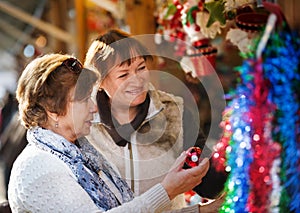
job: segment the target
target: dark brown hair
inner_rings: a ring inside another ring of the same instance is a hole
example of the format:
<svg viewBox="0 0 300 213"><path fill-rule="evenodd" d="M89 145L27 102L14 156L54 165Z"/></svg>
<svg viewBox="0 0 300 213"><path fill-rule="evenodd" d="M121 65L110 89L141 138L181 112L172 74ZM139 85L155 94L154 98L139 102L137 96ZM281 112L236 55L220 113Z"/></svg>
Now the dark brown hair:
<svg viewBox="0 0 300 213"><path fill-rule="evenodd" d="M113 29L95 39L92 43L86 55L84 65L90 69L94 69L98 71L103 79L110 69L116 66L120 66L127 63L129 66L136 57L143 57L146 62L149 59L153 59L146 47L142 45L139 41L131 36L127 33L117 29Z"/></svg>

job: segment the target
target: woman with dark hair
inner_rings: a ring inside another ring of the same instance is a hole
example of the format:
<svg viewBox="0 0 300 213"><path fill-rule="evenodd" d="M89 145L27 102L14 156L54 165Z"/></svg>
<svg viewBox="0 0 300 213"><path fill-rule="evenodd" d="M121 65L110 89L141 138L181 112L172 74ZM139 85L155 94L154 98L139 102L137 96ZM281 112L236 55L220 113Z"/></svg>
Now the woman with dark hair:
<svg viewBox="0 0 300 213"><path fill-rule="evenodd" d="M204 148L206 139L197 123L193 123L193 118L187 109L182 98L156 89L150 82L149 72L146 62L153 58L145 46L132 36L120 30L110 30L93 41L87 52L84 65L100 73L100 83L96 96L99 115L98 122L92 125L91 133L88 137L89 141L114 164L123 178L125 178L136 195L141 194L163 179L169 168L183 150L195 146ZM226 174L216 172L211 165L207 175L203 179L202 183L193 189L201 196L212 199L218 197L222 192L226 178ZM173 208L180 208L186 205L182 194L173 200ZM211 153L202 153L208 157Z"/></svg>

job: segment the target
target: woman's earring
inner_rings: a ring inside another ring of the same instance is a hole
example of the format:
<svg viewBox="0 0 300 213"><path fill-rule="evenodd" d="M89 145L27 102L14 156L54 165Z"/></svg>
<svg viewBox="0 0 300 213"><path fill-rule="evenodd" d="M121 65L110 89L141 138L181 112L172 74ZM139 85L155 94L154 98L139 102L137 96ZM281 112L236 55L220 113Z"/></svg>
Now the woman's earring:
<svg viewBox="0 0 300 213"><path fill-rule="evenodd" d="M55 128L58 128L58 122L55 123Z"/></svg>

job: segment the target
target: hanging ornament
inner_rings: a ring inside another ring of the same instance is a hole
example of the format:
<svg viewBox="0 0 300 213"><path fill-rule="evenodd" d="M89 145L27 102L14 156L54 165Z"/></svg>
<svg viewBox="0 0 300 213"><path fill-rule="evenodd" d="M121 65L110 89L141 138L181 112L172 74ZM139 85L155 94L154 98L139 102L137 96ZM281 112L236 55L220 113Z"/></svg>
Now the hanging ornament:
<svg viewBox="0 0 300 213"><path fill-rule="evenodd" d="M300 40L298 35L287 30L276 34L272 34L267 47L264 52L265 61L263 65L265 77L269 79L272 86L271 88L269 97L276 106L275 114L276 118L273 125L273 138L279 142L283 147L282 158L282 163L281 180L283 185L280 202L280 207L283 212L293 211L296 212L300 212L300 205L299 201L300 193L300 186L299 182L300 176L300 171L299 167L300 163L300 114L300 105L299 101L300 93L298 85L300 84L300 74L299 70L300 62Z"/></svg>
<svg viewBox="0 0 300 213"><path fill-rule="evenodd" d="M183 31L181 22L180 18L181 14L181 10L184 9L178 0L174 0L171 4L164 5L164 7L159 9L158 12L157 22L158 24L157 33L161 34L163 39L167 41L176 41L176 39L179 39L184 40L185 34ZM161 42L160 37L159 39L157 35L157 42Z"/></svg>
<svg viewBox="0 0 300 213"><path fill-rule="evenodd" d="M243 54L248 53L251 51L251 47L252 47L254 43L252 38L250 38L248 33L239 29L232 28L227 32L226 36L226 40L228 40L234 45L238 47L239 51L243 53Z"/></svg>
<svg viewBox="0 0 300 213"><path fill-rule="evenodd" d="M270 85L269 80L264 78L261 60L257 60L252 63L253 69L253 85L251 98L255 104L249 108L249 113L252 121L253 137L252 135L251 145L254 153L253 157L253 161L250 166L249 171L251 185L251 189L249 193L248 202L247 207L248 205L249 212L268 212L270 208L270 195L272 190L273 184L270 171L275 159L279 157L281 148L279 144L272 139L272 124L275 106L268 99L269 89ZM264 152L264 150L268 150L268 152Z"/></svg>
<svg viewBox="0 0 300 213"><path fill-rule="evenodd" d="M207 27L210 27L214 22L218 21L221 25L225 25L226 23L226 19L224 11L224 5L223 1L213 1L211 2L205 3L205 7L209 13L210 15L210 17L207 23Z"/></svg>
<svg viewBox="0 0 300 213"><path fill-rule="evenodd" d="M251 138L252 133L251 122L251 118L249 112L250 107L253 103L249 98L251 95L251 86L249 84L252 78L251 75L251 62L244 62L244 66L240 68L241 79L246 80L246 82L244 82L237 87L236 96L229 105L229 106L232 111L229 120L231 133L231 137L229 141L229 146L226 147L226 158L225 171L230 172L225 187L226 193L225 202L219 212L230 212L232 209L236 212L247 212L247 205L248 193L250 189L250 182L249 169L253 159L253 151L251 148Z"/></svg>
<svg viewBox="0 0 300 213"><path fill-rule="evenodd" d="M195 78L201 77L205 76L210 75L215 72L215 61L216 49L214 49L214 51L208 54L203 54L199 52L199 53L183 56L181 60L180 59L180 64L183 70L187 73L191 73L191 75Z"/></svg>
<svg viewBox="0 0 300 213"><path fill-rule="evenodd" d="M182 57L181 61L181 65L183 69L186 73L191 73L194 78L209 75L214 72L217 49L210 44L210 40L202 34L201 29L195 20L198 12L204 9L202 0L197 3L191 1L187 1L183 6L183 10L181 12L181 19L183 26L183 28L186 33L188 37L188 42L190 45L186 50L186 55Z"/></svg>
<svg viewBox="0 0 300 213"><path fill-rule="evenodd" d="M246 6L251 5L257 2L255 1L257 0L227 0L225 1L224 2L224 9L226 12L235 10L235 9Z"/></svg>
<svg viewBox="0 0 300 213"><path fill-rule="evenodd" d="M224 119L222 139L217 143L213 161L219 168L230 172L225 188L227 196L220 212L300 212L299 198L300 194L300 186L299 182L300 176L300 143L299 139L300 131L300 90L298 86L300 82L299 62L300 54L300 41L299 36L284 28L282 31L271 33L261 54L254 54L250 52L244 55L245 59L242 66L238 68L239 74L239 81L232 99L227 108L231 110L230 117ZM225 154L225 163L222 159ZM266 29L271 29L268 24ZM260 47L261 42L256 46ZM264 41L265 32L262 41Z"/></svg>
<svg viewBox="0 0 300 213"><path fill-rule="evenodd" d="M196 14L199 10L199 9L198 5L193 5L191 6L189 1L187 1L183 6L184 8L181 13L181 19L183 26L183 28L187 35L191 43L204 39L206 39L202 33L201 34L200 27L196 24L195 20Z"/></svg>
<svg viewBox="0 0 300 213"><path fill-rule="evenodd" d="M247 32L255 32L263 30L268 18L268 14L264 13L253 12L243 13L236 16L235 21L236 24L238 28Z"/></svg>
<svg viewBox="0 0 300 213"><path fill-rule="evenodd" d="M204 11L199 11L196 15L196 24L200 26L201 32L206 38L211 38L211 39L215 38L217 34L220 34L223 27L225 27L225 25L221 25L221 23L220 22L216 22L212 23L208 28L207 25L208 21L210 17L210 15L208 12Z"/></svg>

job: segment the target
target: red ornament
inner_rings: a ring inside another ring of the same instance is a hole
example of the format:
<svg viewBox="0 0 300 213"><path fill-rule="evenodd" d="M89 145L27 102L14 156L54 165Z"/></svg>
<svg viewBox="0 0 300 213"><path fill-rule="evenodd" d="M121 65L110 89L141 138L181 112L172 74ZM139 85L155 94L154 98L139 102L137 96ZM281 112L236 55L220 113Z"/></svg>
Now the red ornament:
<svg viewBox="0 0 300 213"><path fill-rule="evenodd" d="M186 164L190 167L194 167L199 165L200 160L200 156L202 152L202 150L198 147L193 147L189 153L188 154L186 158Z"/></svg>

